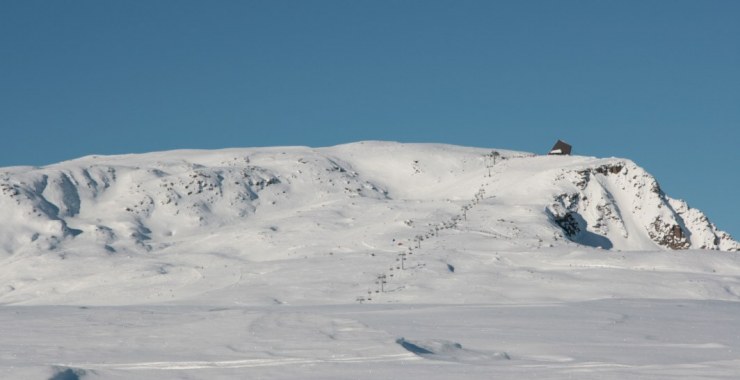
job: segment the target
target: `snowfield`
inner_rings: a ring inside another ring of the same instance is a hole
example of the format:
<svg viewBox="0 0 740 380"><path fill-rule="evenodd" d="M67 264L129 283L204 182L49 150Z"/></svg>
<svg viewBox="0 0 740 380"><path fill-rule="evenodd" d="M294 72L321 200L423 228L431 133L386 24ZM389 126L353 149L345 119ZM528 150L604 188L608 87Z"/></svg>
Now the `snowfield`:
<svg viewBox="0 0 740 380"><path fill-rule="evenodd" d="M537 155L520 152L429 144L361 142L326 148L287 147L165 152L118 156L91 156L44 167L0 167L0 379L229 379L240 378L315 379L416 378L515 379L736 378L740 370L740 245L687 203L667 196L651 175L628 159Z"/></svg>

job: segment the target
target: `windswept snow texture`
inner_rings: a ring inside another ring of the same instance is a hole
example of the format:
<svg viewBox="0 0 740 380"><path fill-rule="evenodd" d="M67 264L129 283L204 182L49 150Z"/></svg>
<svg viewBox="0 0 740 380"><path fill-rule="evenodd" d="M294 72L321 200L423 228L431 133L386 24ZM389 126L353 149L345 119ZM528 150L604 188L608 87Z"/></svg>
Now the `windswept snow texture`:
<svg viewBox="0 0 740 380"><path fill-rule="evenodd" d="M516 379L733 378L740 372L740 277L739 244L686 202L669 198L650 174L627 159L568 156L540 156L519 152L440 145L363 142L327 148L289 147L167 152L119 156L92 156L40 168L12 167L0 171L0 378L53 379L414 378Z"/></svg>

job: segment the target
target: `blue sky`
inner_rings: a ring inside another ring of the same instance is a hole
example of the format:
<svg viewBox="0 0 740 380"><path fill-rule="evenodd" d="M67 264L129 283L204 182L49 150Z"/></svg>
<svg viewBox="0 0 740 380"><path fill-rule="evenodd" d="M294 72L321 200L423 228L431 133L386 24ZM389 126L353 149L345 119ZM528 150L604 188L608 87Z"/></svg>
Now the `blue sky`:
<svg viewBox="0 0 740 380"><path fill-rule="evenodd" d="M567 1L184 1L57 1L9 0L0 4L0 166L41 165L91 154L112 154L183 148L211 148L286 145L325 146L366 139L444 143L545 152L558 137L572 143L576 154L629 157L655 175L668 195L685 199L735 236L740 238L740 177L737 167L740 162L740 0L609 1L599 0Z"/></svg>

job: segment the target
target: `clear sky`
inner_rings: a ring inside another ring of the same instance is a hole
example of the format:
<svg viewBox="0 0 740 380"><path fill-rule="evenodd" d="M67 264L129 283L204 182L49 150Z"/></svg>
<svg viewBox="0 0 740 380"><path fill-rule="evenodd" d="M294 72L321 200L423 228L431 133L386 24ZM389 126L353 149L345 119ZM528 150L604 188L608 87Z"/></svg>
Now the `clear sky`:
<svg viewBox="0 0 740 380"><path fill-rule="evenodd" d="M718 226L740 238L740 21L740 0L720 0L444 1L421 0L367 1L185 1L132 1L93 0L57 1L3 0L0 11L0 166L41 165L91 154L113 154L184 148L211 148L286 145L325 146L366 139L443 143L546 152L558 137L574 144L574 154L629 157L656 176L665 191L705 211Z"/></svg>

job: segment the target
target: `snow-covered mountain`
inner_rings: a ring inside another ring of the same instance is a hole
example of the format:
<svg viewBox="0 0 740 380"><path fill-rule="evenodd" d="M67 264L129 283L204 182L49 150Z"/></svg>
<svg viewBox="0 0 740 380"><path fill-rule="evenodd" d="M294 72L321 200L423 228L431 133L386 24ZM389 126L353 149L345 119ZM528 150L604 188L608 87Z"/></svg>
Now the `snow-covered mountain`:
<svg viewBox="0 0 740 380"><path fill-rule="evenodd" d="M629 160L570 156L537 156L528 153L441 145L363 142L327 148L285 147L202 151L174 151L124 156L91 156L44 167L13 167L0 169L0 259L0 302L32 302L39 297L65 303L96 299L101 289L112 289L100 302L130 302L129 294L139 294L140 300L190 296L244 281L246 263L338 257L362 268L375 265L374 273L388 269L366 262L368 257L412 252L426 240L444 234L483 236L487 249L534 250L549 247L575 249L580 245L613 250L699 249L734 251L740 246L727 234L717 229L701 212L665 195L653 177ZM282 294L284 298L320 298L321 290L307 287L300 297ZM354 273L345 266L335 276L369 276L367 282L378 282L368 273ZM363 282L356 282L357 293L365 293ZM279 290L280 275L270 281ZM180 294L168 288L188 288ZM158 285L169 290L149 291ZM128 295L120 294L123 285Z"/></svg>
<svg viewBox="0 0 740 380"><path fill-rule="evenodd" d="M0 378L51 379L275 378L342 379L408 378L447 379L593 378L624 379L734 377L740 367L737 318L740 296L740 263L737 242L714 226L703 213L665 195L653 177L628 159L538 155L519 152L440 145L362 142L327 148L290 147L166 152L108 157L90 156L41 168L12 167L0 171Z"/></svg>
<svg viewBox="0 0 740 380"><path fill-rule="evenodd" d="M505 220L514 222L524 236L536 236L548 244L557 244L562 235L578 243L612 249L701 249L738 250L738 243L717 228L701 212L665 195L653 177L629 160L558 156L536 156L524 153L496 150L498 162L492 163L491 150L435 145L364 142L328 148L313 149L296 147L205 151L180 151L109 157L92 156L41 168L17 167L0 169L0 202L4 216L0 222L1 254L10 255L28 250L57 251L82 244L108 253L153 251L176 243L178 236L190 236L204 232L228 235L240 224L246 229L256 224L295 217L308 210L323 208L337 213L361 199L365 208L382 208L397 202L449 202L465 204L480 190L486 191L480 201L491 205L491 216L498 216L484 227L494 229ZM342 218L328 219L329 223L342 223ZM382 224L399 221L377 220ZM331 225L321 230L331 231Z"/></svg>

